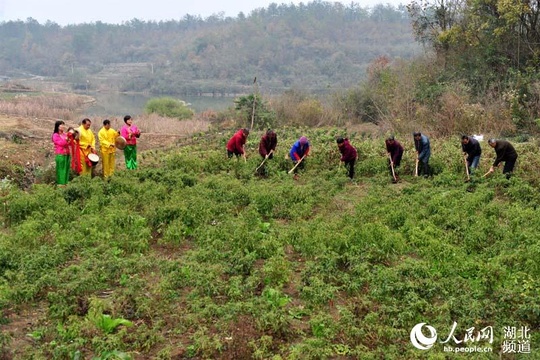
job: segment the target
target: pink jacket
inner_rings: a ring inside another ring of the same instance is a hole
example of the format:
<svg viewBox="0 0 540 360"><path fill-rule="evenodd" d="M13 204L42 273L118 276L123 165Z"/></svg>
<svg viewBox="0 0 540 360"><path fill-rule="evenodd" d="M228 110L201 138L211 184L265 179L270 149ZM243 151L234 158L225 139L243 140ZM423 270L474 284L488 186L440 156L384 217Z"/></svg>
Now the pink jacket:
<svg viewBox="0 0 540 360"><path fill-rule="evenodd" d="M140 130L134 125L131 125L131 127L126 124L121 128L121 136L125 138L126 140L127 145L136 145L137 141L137 139L134 134L140 134ZM132 134L130 137L130 133Z"/></svg>
<svg viewBox="0 0 540 360"><path fill-rule="evenodd" d="M65 134L53 133L52 138L53 144L54 142L55 151L55 155L69 155L69 145L68 141L67 134Z"/></svg>

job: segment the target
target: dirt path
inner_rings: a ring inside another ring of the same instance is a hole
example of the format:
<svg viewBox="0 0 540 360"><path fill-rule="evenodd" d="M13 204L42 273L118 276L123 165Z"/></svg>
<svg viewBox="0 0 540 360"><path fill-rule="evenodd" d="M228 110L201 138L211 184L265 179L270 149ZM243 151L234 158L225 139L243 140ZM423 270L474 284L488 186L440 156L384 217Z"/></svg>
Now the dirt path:
<svg viewBox="0 0 540 360"><path fill-rule="evenodd" d="M50 137L54 127L54 120L42 119L35 118L35 119L2 115L0 113L0 168L7 168L13 165L25 166L31 164L35 166L44 166L52 158L53 152Z"/></svg>

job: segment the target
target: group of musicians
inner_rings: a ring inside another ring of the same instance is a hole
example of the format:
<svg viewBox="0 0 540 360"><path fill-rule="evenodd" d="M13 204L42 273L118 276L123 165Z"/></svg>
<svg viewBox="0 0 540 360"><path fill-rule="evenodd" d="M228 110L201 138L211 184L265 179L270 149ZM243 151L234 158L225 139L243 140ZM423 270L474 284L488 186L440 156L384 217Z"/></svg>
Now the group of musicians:
<svg viewBox="0 0 540 360"><path fill-rule="evenodd" d="M91 119L85 118L77 129L71 127L66 130L64 121L56 121L52 138L55 150L56 174L57 185L63 186L68 183L71 170L78 175L91 175L93 170L99 159L96 149L96 138L91 128ZM137 169L137 140L142 132L133 123L133 118L128 114L124 118L124 124L120 131L112 130L110 120L104 119L103 126L98 133L103 173L104 178L110 177L114 172L116 147L123 150L127 169Z"/></svg>

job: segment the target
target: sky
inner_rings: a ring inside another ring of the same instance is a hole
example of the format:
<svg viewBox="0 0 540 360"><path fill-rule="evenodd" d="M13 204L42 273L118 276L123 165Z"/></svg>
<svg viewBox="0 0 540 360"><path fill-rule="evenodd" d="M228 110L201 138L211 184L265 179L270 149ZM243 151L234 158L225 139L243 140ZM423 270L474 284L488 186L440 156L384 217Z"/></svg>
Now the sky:
<svg viewBox="0 0 540 360"><path fill-rule="evenodd" d="M49 20L61 25L87 23L99 21L106 23L117 24L137 18L146 21L153 20L157 21L164 20L180 20L187 14L200 16L204 18L222 13L226 16L235 17L242 11L246 16L253 10L260 8L265 8L272 3L299 4L303 1L289 0L276 1L268 0L31 0L0 0L0 22L14 20L25 20L30 17L42 24ZM348 5L353 2L362 7L371 7L381 3L396 6L408 3L408 1L398 0L376 0L336 1L332 0L331 3L338 2ZM303 2L307 4L312 0Z"/></svg>

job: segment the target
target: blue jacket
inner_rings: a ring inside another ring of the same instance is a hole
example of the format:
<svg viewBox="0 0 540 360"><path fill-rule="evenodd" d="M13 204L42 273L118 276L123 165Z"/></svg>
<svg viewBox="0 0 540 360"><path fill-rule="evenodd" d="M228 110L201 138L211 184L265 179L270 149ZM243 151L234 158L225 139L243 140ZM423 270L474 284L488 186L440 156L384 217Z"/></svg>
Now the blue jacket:
<svg viewBox="0 0 540 360"><path fill-rule="evenodd" d="M427 162L429 159L431 154L429 138L426 136L422 134L420 140L414 140L415 144L415 148L418 153L418 159L423 162Z"/></svg>
<svg viewBox="0 0 540 360"><path fill-rule="evenodd" d="M303 156L308 154L310 149L310 145L309 142L308 142L302 146L299 141L299 140L294 143L294 144L291 149L289 154L291 158L294 162L299 161Z"/></svg>

